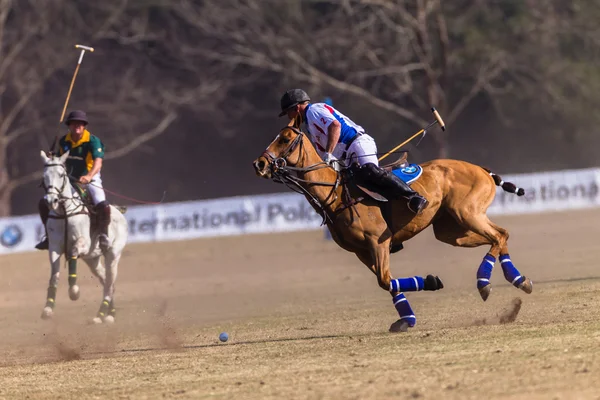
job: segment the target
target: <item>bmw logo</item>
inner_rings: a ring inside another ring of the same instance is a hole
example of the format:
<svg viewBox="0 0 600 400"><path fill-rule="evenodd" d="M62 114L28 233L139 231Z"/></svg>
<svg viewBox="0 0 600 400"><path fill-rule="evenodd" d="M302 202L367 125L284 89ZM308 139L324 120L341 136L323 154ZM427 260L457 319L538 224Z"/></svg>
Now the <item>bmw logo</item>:
<svg viewBox="0 0 600 400"><path fill-rule="evenodd" d="M3 246L8 248L13 247L17 245L22 241L23 235L21 229L16 225L7 225L0 235L0 242Z"/></svg>
<svg viewBox="0 0 600 400"><path fill-rule="evenodd" d="M414 166L408 166L402 169L402 171L403 173L408 174L412 174L416 172L417 170L418 169Z"/></svg>

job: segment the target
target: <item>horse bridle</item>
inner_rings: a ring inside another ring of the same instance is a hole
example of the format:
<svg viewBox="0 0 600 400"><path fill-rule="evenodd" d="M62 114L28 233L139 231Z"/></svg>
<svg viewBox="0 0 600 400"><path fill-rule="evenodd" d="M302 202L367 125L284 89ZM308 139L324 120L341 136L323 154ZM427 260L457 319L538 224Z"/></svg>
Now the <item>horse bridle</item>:
<svg viewBox="0 0 600 400"><path fill-rule="evenodd" d="M278 157L266 149L261 156L266 158L269 163L273 181L284 184L289 188L310 198L317 207L323 219L322 226L328 220L332 222L331 217L326 213L326 208L334 203L338 198L336 191L341 182L341 175L339 171L336 171L336 179L334 183L326 182L316 182L303 179L291 174L291 172L304 173L330 167L326 162L322 161L306 167L301 167L288 166L289 162L287 159L299 145L298 160L292 165L298 165L302 156L302 151L304 143L302 139L305 134L298 128L290 126L286 126L280 130L279 135L286 129L290 129L297 135L282 154ZM331 191L325 200L324 204L314 195L307 190L301 183L317 186L327 186L332 187Z"/></svg>
<svg viewBox="0 0 600 400"><path fill-rule="evenodd" d="M44 166L44 170L45 170L51 167L62 167L65 173L61 175L63 180L62 185L60 189L53 185L46 185L42 179L42 187L44 188L46 195L51 194L57 195L59 202L62 206L65 214L64 216L59 216L59 218L62 218L83 213L85 213L84 210L68 215L64 206L65 201L69 200L73 200L77 199L73 196L65 196L62 194L67 185L69 175L64 164L60 163L49 163ZM83 201L81 200L79 207L85 208ZM53 190L54 192L50 192Z"/></svg>
<svg viewBox="0 0 600 400"><path fill-rule="evenodd" d="M300 145L300 150L298 154L298 159L295 164L299 163L302 152L302 148L303 144L302 137L304 136L304 132L294 127L287 126L281 129L279 133L280 134L286 129L290 129L297 134L296 138L288 145L288 147L281 156L277 157L271 152L267 150L264 151L262 155L269 161L271 172L274 173L278 170L286 168L287 164L287 157L295 150L298 145Z"/></svg>
<svg viewBox="0 0 600 400"><path fill-rule="evenodd" d="M46 186L44 181L42 181L42 186L47 194L55 194L59 197L59 201L60 200L67 197L62 196L62 191L63 192L67 184L67 179L68 179L66 171L66 167L61 163L51 163L44 166L44 170L50 167L62 167L65 171L65 173L61 175L63 182L61 188L59 189L55 186L52 185ZM57 193L51 193L50 190L55 190Z"/></svg>

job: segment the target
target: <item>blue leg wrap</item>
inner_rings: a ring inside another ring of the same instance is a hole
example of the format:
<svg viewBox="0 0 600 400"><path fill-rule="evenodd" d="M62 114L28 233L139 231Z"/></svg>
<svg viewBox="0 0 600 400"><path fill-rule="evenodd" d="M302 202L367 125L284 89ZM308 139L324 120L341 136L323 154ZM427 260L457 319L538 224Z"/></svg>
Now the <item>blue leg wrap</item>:
<svg viewBox="0 0 600 400"><path fill-rule="evenodd" d="M390 282L390 292L394 293L397 292L420 291L424 289L424 279L419 276L416 276L408 278L392 279Z"/></svg>
<svg viewBox="0 0 600 400"><path fill-rule="evenodd" d="M511 261L509 254L504 254L499 257L504 274L505 279L509 282L517 288L525 279L516 268Z"/></svg>
<svg viewBox="0 0 600 400"><path fill-rule="evenodd" d="M477 274L477 288L480 289L490 284L490 280L492 272L496 260L496 258L487 253L483 260L478 269Z"/></svg>
<svg viewBox="0 0 600 400"><path fill-rule="evenodd" d="M403 293L399 293L393 297L394 305L399 315L400 319L406 321L411 328L416 324L416 318L412 309L408 301Z"/></svg>

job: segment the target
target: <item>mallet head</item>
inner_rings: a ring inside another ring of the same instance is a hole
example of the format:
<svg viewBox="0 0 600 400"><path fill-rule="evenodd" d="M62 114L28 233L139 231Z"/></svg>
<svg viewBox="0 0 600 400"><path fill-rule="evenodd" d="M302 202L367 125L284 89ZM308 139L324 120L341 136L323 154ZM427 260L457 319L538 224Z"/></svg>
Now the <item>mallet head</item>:
<svg viewBox="0 0 600 400"><path fill-rule="evenodd" d="M75 47L76 48L92 52L94 52L94 48L92 47L82 45L78 44L76 44Z"/></svg>
<svg viewBox="0 0 600 400"><path fill-rule="evenodd" d="M431 110L440 126L443 132L444 130L445 132L445 124L437 110L433 107L432 106Z"/></svg>

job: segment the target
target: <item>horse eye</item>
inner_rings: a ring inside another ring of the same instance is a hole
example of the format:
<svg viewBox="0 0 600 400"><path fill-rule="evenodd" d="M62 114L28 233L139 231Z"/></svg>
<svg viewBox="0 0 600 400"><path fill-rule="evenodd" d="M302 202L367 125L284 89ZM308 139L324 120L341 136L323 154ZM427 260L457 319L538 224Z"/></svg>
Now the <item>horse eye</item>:
<svg viewBox="0 0 600 400"><path fill-rule="evenodd" d="M283 144L286 144L290 142L290 139L286 137L281 137L281 139L280 139Z"/></svg>

